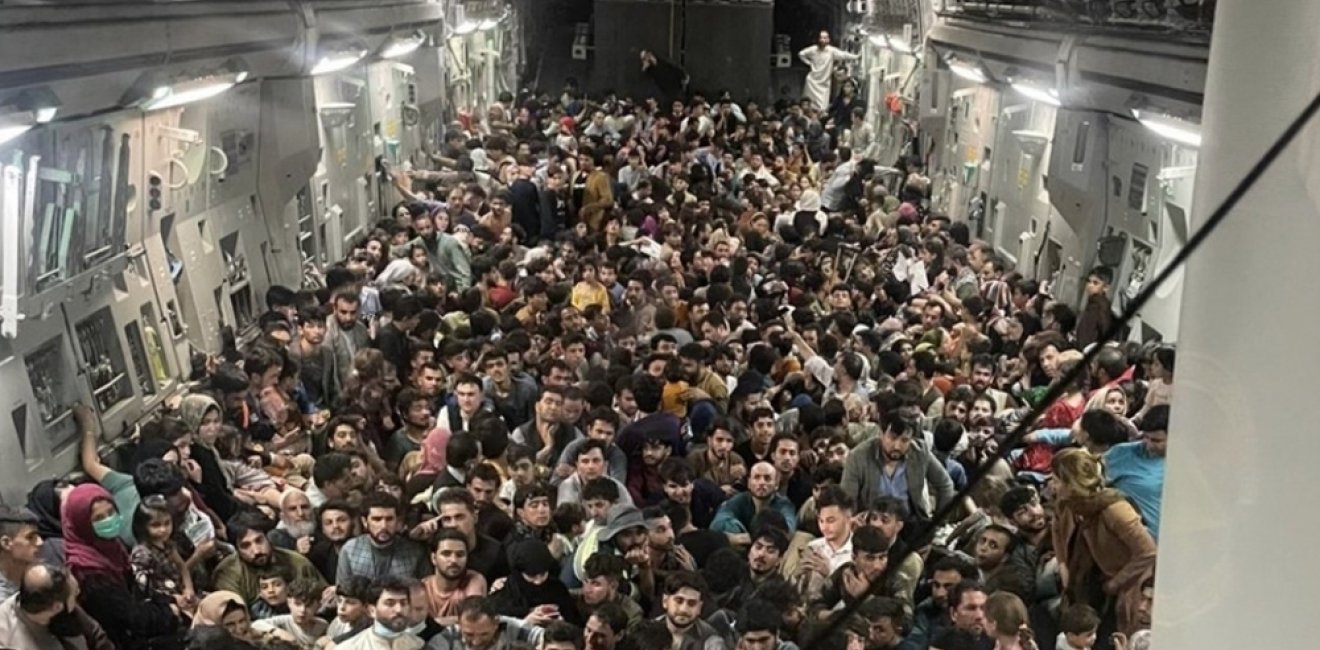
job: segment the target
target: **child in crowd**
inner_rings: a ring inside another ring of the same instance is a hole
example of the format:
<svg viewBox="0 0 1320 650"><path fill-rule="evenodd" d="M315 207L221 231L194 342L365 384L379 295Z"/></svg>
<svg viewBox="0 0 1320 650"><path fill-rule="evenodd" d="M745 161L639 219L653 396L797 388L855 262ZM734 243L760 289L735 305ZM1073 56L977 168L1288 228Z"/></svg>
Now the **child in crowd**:
<svg viewBox="0 0 1320 650"><path fill-rule="evenodd" d="M1056 640L1056 650L1091 650L1095 642L1100 619L1095 610L1084 604L1073 604L1063 609L1060 614L1060 627L1061 631Z"/></svg>
<svg viewBox="0 0 1320 650"><path fill-rule="evenodd" d="M259 597L251 606L252 617L254 621L270 618L279 615L289 613L288 598L288 590L291 579L287 570L282 567L277 567L274 573L259 578Z"/></svg>
<svg viewBox="0 0 1320 650"><path fill-rule="evenodd" d="M163 497L151 495L141 503L133 514L132 529L134 537L138 542L131 552L130 559L137 585L145 591L161 594L174 599L181 597L190 604L195 600L195 592L190 572L191 568L182 558L173 540L174 524Z"/></svg>
<svg viewBox="0 0 1320 650"><path fill-rule="evenodd" d="M356 634L370 625L372 621L368 613L367 603L370 579L364 576L352 576L336 585L337 603L337 616L328 626L324 637L333 643L337 643Z"/></svg>
<svg viewBox="0 0 1320 650"><path fill-rule="evenodd" d="M298 579L288 586L286 600L289 613L275 616L254 622L252 626L253 631L264 636L268 635L295 643L298 647L308 650L317 647L317 640L324 636L329 624L316 615L321 603L322 588L318 580Z"/></svg>
<svg viewBox="0 0 1320 650"><path fill-rule="evenodd" d="M537 479L537 467L535 459L535 454L529 447L522 445L513 445L508 449L507 456L511 480L506 481L502 484L499 494L499 499L507 505L512 504L513 497L518 488L530 485Z"/></svg>

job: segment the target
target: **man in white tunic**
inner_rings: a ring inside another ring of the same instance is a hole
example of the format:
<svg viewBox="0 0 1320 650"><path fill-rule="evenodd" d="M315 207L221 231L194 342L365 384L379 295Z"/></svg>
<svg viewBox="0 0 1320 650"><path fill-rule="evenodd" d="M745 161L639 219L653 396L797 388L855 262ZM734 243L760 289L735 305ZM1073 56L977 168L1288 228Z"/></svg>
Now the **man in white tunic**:
<svg viewBox="0 0 1320 650"><path fill-rule="evenodd" d="M822 30L818 37L817 46L806 48L799 53L799 58L810 67L805 83L803 97L809 98L820 111L828 110L830 98L830 87L835 61L840 60L849 61L858 59L859 55L841 50L832 46L828 31Z"/></svg>

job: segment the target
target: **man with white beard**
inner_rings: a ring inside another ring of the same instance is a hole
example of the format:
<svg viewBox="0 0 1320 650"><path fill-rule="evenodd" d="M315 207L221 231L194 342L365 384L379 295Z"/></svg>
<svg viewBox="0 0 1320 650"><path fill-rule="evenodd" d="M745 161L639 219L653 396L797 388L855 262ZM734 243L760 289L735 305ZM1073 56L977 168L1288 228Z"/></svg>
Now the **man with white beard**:
<svg viewBox="0 0 1320 650"><path fill-rule="evenodd" d="M280 520L276 527L268 536L273 545L300 553L305 555L311 550L312 537L316 529L314 510L308 497L302 490L289 487L281 494L280 505Z"/></svg>

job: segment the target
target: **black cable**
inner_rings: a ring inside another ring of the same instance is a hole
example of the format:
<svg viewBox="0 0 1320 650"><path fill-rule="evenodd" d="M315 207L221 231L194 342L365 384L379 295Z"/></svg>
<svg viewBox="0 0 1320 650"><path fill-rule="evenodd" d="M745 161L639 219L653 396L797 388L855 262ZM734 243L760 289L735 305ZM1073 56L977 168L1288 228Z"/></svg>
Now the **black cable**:
<svg viewBox="0 0 1320 650"><path fill-rule="evenodd" d="M1072 370L1055 381L1041 400L1007 437L996 456L1003 459L1026 436L1030 427L1085 371L1107 343L1117 339L1126 322L1134 318L1156 293L1221 224L1276 160L1320 110L1320 94L1317 94L1272 145L1156 277L1142 289ZM967 486L934 514L929 522L911 538L913 552L931 543L938 526L953 513L987 475L994 462L985 462L968 476ZM856 611L864 600L876 594L888 581L899 563L891 557L882 575L872 583L865 594L834 614L824 627L802 645L802 650L816 650L816 643L834 634Z"/></svg>

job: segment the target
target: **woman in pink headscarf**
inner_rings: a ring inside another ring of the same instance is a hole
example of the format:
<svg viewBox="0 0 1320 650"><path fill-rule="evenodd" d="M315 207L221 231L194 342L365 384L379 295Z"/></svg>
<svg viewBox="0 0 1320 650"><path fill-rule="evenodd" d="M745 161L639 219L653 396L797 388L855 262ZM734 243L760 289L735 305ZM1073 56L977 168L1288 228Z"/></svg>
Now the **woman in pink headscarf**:
<svg viewBox="0 0 1320 650"><path fill-rule="evenodd" d="M449 429L442 427L436 427L429 432L421 443L422 462L420 466L412 477L408 478L405 487L405 500L409 500L433 486L438 476L445 470L447 462L446 453L446 447L451 436Z"/></svg>
<svg viewBox="0 0 1320 650"><path fill-rule="evenodd" d="M181 612L187 601L171 602L164 595L142 592L136 588L128 553L118 538L128 519L117 508L109 492L95 484L84 484L74 488L65 499L62 509L62 529L65 541L66 564L81 586L79 600L82 608L102 625L108 637L120 648L183 648Z"/></svg>

